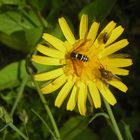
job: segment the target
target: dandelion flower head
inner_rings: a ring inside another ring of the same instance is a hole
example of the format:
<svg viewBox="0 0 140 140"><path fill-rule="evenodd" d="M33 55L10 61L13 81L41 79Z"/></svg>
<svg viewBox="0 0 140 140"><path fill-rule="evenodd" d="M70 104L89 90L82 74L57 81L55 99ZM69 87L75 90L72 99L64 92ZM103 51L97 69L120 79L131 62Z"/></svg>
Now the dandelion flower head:
<svg viewBox="0 0 140 140"><path fill-rule="evenodd" d="M101 108L101 97L103 97L109 104L114 105L117 101L113 94L109 88L110 85L122 91L122 92L126 92L128 88L120 79L119 76L124 76L129 74L129 70L123 68L132 65L132 60L126 57L121 54L115 53L119 50L127 46L129 43L127 39L123 39L116 41L123 32L124 30L122 26L116 26L116 23L113 21L109 22L102 31L98 34L100 23L94 21L89 29L88 26L88 15L82 15L79 27L79 39L76 39L69 26L65 18L59 18L59 24L62 31L66 40L63 41L45 32L42 37L49 45L38 44L36 50L44 55L32 55L32 61L40 64L54 66L59 66L59 67L50 71L42 73L35 74L34 78L37 81L47 81L48 83L40 89L45 94L49 94L58 89L60 89L58 94L55 100L55 106L59 107L63 104L64 100L68 99L66 109L71 111L77 106L79 111L81 115L86 115L87 109L87 102L90 100L95 108Z"/></svg>

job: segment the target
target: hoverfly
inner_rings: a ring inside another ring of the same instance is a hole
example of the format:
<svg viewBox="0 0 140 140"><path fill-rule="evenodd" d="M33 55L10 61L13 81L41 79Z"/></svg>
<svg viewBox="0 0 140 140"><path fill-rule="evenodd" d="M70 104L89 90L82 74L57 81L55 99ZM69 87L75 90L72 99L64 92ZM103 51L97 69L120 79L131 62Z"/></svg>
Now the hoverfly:
<svg viewBox="0 0 140 140"><path fill-rule="evenodd" d="M87 42L83 40L83 41L80 42L78 46L77 44L77 48L75 48L75 49L71 51L70 56L71 59L74 60L79 60L85 62L87 62L89 60L88 56L84 55L86 54L79 53L83 50L82 49L84 50L88 48L85 48L86 45L85 44L89 42Z"/></svg>
<svg viewBox="0 0 140 140"><path fill-rule="evenodd" d="M85 55L77 52L75 52L74 51L70 53L70 56L71 58L77 60L75 59L85 62L86 62L90 59Z"/></svg>
<svg viewBox="0 0 140 140"><path fill-rule="evenodd" d="M70 51L69 56L68 56L71 61L73 65L73 68L77 76L80 76L80 74L82 70L81 68L85 65L84 62L88 62L89 61L89 57L86 55L89 49L89 47L91 46L86 44L90 44L91 42L91 40L85 40L83 39L76 43L75 44L76 47L72 47L74 48ZM89 46L88 48L87 46L88 46ZM82 53L83 52L85 53Z"/></svg>

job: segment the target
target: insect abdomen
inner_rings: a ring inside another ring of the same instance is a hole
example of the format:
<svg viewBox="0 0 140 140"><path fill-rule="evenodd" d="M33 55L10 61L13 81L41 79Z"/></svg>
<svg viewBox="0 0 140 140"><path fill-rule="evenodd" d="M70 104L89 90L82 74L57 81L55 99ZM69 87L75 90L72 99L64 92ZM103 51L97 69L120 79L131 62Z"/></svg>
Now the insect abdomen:
<svg viewBox="0 0 140 140"><path fill-rule="evenodd" d="M76 52L73 52L70 54L71 58L81 60L79 61L87 62L89 60L87 56Z"/></svg>

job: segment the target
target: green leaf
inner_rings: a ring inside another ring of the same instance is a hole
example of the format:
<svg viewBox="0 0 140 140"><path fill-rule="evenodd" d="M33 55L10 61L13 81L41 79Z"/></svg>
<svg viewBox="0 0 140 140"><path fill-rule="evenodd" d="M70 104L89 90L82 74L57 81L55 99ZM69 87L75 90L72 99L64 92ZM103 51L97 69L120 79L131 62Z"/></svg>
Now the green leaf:
<svg viewBox="0 0 140 140"><path fill-rule="evenodd" d="M78 135L74 138L71 140L97 140L98 138L96 134L89 128L84 129L81 133L78 134L80 135Z"/></svg>
<svg viewBox="0 0 140 140"><path fill-rule="evenodd" d="M14 91L12 90L8 92L8 94L3 93L5 94L0 93L0 98L6 102L8 106L9 105L13 105L13 101L15 101L16 96L17 98L17 93Z"/></svg>
<svg viewBox="0 0 140 140"><path fill-rule="evenodd" d="M4 14L0 14L0 31L5 33L10 34L16 31L17 31L24 29L13 20L11 20L11 19L8 15Z"/></svg>
<svg viewBox="0 0 140 140"><path fill-rule="evenodd" d="M114 131L112 130L114 129L110 129L113 127L109 127L111 126L107 124L105 125L99 126L102 128L99 129L100 133L100 139L103 140L118 140Z"/></svg>
<svg viewBox="0 0 140 140"><path fill-rule="evenodd" d="M11 5L18 5L20 1L21 0L0 0L0 5L6 5L4 4Z"/></svg>
<svg viewBox="0 0 140 140"><path fill-rule="evenodd" d="M27 11L22 10L22 14L35 26L40 27L44 27L44 24L46 29L48 25L48 23L44 18L39 12L37 14L37 11L33 10L35 11L31 10L26 12Z"/></svg>
<svg viewBox="0 0 140 140"><path fill-rule="evenodd" d="M88 124L88 118L79 117L76 117L69 119L64 125L61 129L60 132L62 139L64 139L71 140L77 136L83 131L87 128Z"/></svg>
<svg viewBox="0 0 140 140"><path fill-rule="evenodd" d="M2 9L8 9L6 8L13 9L17 8L21 9L25 7L26 6L26 2L25 1L27 0L0 0L0 7L4 8Z"/></svg>
<svg viewBox="0 0 140 140"><path fill-rule="evenodd" d="M28 51L32 49L32 47L34 47L38 42L41 38L43 32L43 28L33 28L29 30L25 30L25 36L27 43L26 51L27 50Z"/></svg>
<svg viewBox="0 0 140 140"><path fill-rule="evenodd" d="M92 23L93 19L97 19L97 21L101 21L105 19L106 17L107 16L108 16L111 11L117 0L95 0L95 1L91 3L82 9L80 13L79 14L79 15L81 18L82 14L87 14L89 17L89 19Z"/></svg>
<svg viewBox="0 0 140 140"><path fill-rule="evenodd" d="M12 34L13 35L9 35L2 33L0 33L0 42L1 42L7 46L14 49L24 51L22 52L27 52L26 48L27 46L27 42L25 36L25 32L23 31L19 31Z"/></svg>
<svg viewBox="0 0 140 140"><path fill-rule="evenodd" d="M42 34L43 30L42 28L33 28L28 30L22 31L24 30L15 32L13 34L9 35L2 33L0 33L0 42L1 42L11 48L22 51L26 53L30 51L32 48L33 47L35 46L40 39Z"/></svg>
<svg viewBox="0 0 140 140"><path fill-rule="evenodd" d="M50 8L51 7L50 11L47 17L47 20L52 24L56 23L57 22L56 19L60 16L59 13L61 12L62 8L64 2L61 0L59 0L55 1L57 0L53 0L49 1L49 0L48 1L47 7Z"/></svg>
<svg viewBox="0 0 140 140"><path fill-rule="evenodd" d="M122 120L120 123L121 124L123 129L122 133L126 140L133 140L132 133L131 135L130 127L127 123Z"/></svg>
<svg viewBox="0 0 140 140"><path fill-rule="evenodd" d="M0 71L0 78L1 76L0 85L0 90L6 89L7 88L11 88L18 85L20 83L20 79L21 79L25 76L26 72L25 67L25 61L23 60L24 61L17 62L10 64L1 70Z"/></svg>
<svg viewBox="0 0 140 140"><path fill-rule="evenodd" d="M27 53L28 52L32 49L40 39L43 31L43 27L41 26L40 22L33 12L29 12L29 14L28 14L24 11L21 12L23 13L18 13L18 11L7 11L9 12L1 13L0 14L0 42L1 42L9 47L14 48L12 49L20 50Z"/></svg>
<svg viewBox="0 0 140 140"><path fill-rule="evenodd" d="M9 113L8 115L8 113L3 106L0 106L0 120L1 118L4 122L8 123L12 123L13 121L10 115Z"/></svg>
<svg viewBox="0 0 140 140"><path fill-rule="evenodd" d="M47 0L41 0L41 3L40 0L30 0L30 2L29 0L30 4L38 10L40 11L44 9L42 8L45 8L47 6L48 2ZM51 2L50 0L49 3Z"/></svg>
<svg viewBox="0 0 140 140"><path fill-rule="evenodd" d="M34 25L27 20L29 19L26 19L18 10L16 11L9 11L0 13L0 31L9 35L14 32L26 29L30 29L34 27Z"/></svg>

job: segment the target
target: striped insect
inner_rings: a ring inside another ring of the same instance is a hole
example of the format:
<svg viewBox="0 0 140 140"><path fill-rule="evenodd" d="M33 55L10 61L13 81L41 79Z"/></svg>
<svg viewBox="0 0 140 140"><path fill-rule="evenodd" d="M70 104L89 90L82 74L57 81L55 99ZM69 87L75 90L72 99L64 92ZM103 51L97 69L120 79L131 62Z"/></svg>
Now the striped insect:
<svg viewBox="0 0 140 140"><path fill-rule="evenodd" d="M74 52L71 52L70 57L75 60L79 60L85 62L86 62L90 59L85 55L77 52L72 51Z"/></svg>
<svg viewBox="0 0 140 140"><path fill-rule="evenodd" d="M80 52L82 52L83 49L85 53L85 49L87 51L89 48L88 49L86 43L90 43L89 42L88 40L87 42L83 40L83 42L82 40L79 44L77 43L78 44L76 48L73 49L75 50L72 50L70 54L70 58L73 60L80 60L82 62L87 62L89 59L90 58L86 55Z"/></svg>
<svg viewBox="0 0 140 140"><path fill-rule="evenodd" d="M80 41L75 43L75 45L71 51L70 52L68 56L68 57L71 61L73 65L71 66L73 66L73 70L74 70L76 75L77 75L79 78L82 72L82 67L84 67L89 60L89 56L88 58L87 53L89 49L90 45L86 45L89 44L90 44L91 41L89 40L83 40L85 39L81 40Z"/></svg>

